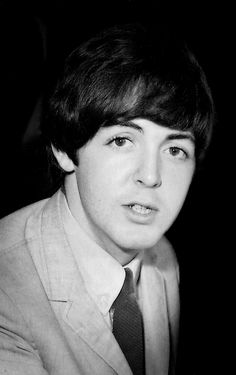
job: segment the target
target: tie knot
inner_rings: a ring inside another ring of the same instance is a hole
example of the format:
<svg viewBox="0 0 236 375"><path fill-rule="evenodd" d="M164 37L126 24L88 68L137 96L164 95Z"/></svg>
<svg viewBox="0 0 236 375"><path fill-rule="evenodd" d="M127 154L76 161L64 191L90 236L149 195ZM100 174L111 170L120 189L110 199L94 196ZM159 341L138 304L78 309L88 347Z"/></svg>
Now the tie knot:
<svg viewBox="0 0 236 375"><path fill-rule="evenodd" d="M129 293L134 293L134 282L133 275L132 271L128 268L125 268L125 273L124 288L126 288Z"/></svg>
<svg viewBox="0 0 236 375"><path fill-rule="evenodd" d="M130 297L133 299L135 296L134 286L133 275L132 271L128 268L125 268L125 279L122 287L118 296L114 302L113 305L114 308L116 308L117 304L125 304Z"/></svg>

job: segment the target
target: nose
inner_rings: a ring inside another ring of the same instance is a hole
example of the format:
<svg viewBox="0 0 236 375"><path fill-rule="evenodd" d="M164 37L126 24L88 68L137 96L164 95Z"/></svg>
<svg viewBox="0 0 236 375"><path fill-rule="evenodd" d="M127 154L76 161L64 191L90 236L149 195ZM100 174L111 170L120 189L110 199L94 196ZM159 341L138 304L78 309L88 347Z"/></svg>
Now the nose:
<svg viewBox="0 0 236 375"><path fill-rule="evenodd" d="M160 187L162 185L161 168L161 161L156 154L156 153L149 152L147 151L142 157L139 162L134 174L134 179L135 183L145 186L145 187L154 188Z"/></svg>

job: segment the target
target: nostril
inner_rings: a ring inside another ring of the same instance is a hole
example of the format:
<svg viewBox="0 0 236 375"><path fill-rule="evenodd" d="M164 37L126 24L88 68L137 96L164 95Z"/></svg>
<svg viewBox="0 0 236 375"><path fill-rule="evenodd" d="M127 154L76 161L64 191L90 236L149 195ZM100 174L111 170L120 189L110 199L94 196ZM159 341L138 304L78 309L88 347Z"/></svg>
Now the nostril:
<svg viewBox="0 0 236 375"><path fill-rule="evenodd" d="M146 181L141 179L137 179L136 182L137 184L144 185L144 186L157 188L161 186L162 185L162 181L160 178L159 180L154 182L155 181L148 180L150 181L146 180Z"/></svg>
<svg viewBox="0 0 236 375"><path fill-rule="evenodd" d="M160 187L162 184L162 180L160 179L155 185L155 187Z"/></svg>
<svg viewBox="0 0 236 375"><path fill-rule="evenodd" d="M143 184L143 181L139 179L138 178L137 183L142 184Z"/></svg>

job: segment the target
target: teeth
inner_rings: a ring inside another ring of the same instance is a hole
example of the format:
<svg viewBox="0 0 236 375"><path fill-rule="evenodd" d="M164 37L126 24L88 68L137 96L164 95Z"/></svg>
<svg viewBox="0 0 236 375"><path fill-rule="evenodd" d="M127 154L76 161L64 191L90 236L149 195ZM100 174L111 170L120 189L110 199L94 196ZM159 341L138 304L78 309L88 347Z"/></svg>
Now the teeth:
<svg viewBox="0 0 236 375"><path fill-rule="evenodd" d="M136 204L132 206L130 206L132 210L141 214L147 214L151 212L152 210L149 208Z"/></svg>

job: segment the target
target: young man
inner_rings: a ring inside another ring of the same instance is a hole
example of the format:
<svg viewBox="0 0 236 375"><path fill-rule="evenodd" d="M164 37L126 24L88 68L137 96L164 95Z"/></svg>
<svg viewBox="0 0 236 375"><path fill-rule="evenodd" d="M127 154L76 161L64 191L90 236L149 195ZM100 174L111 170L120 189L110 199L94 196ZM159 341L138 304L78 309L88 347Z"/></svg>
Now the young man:
<svg viewBox="0 0 236 375"><path fill-rule="evenodd" d="M179 312L178 285L178 265L173 249L164 235L178 215L186 196L196 168L209 143L213 121L213 103L204 73L193 55L185 46L165 36L151 34L141 26L125 25L104 31L76 49L67 59L64 73L50 101L43 132L51 160L61 173L63 183L57 193L49 199L38 202L1 220L0 300L0 374L37 375L41 374L100 375L112 374L127 375L135 374L162 375L173 374L175 365ZM134 287L131 308L122 287L128 274ZM118 298L125 295L125 303L119 308Z"/></svg>

